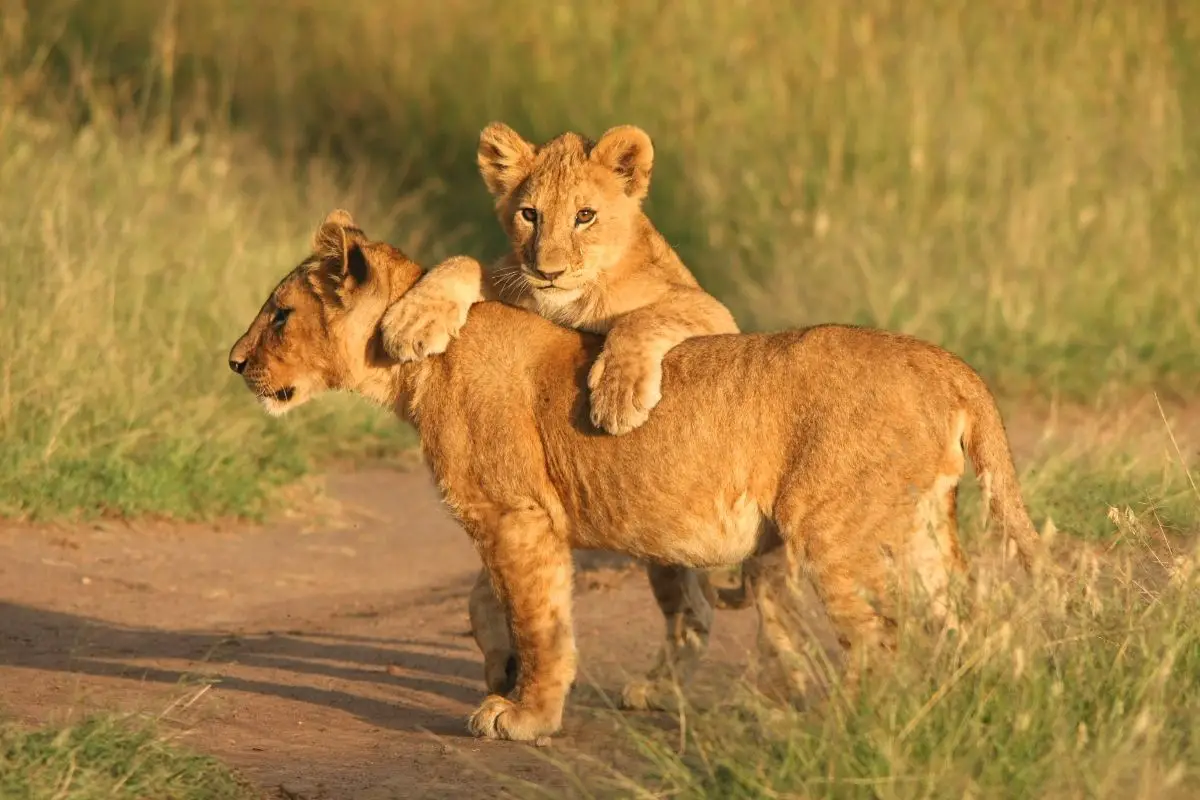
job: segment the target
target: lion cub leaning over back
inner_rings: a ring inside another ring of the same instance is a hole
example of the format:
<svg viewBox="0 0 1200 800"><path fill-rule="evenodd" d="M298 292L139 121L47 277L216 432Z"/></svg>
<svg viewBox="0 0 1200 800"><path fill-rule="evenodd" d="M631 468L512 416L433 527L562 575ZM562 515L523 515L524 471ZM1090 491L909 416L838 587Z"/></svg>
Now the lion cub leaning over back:
<svg viewBox="0 0 1200 800"><path fill-rule="evenodd" d="M494 122L482 131L476 158L512 248L486 276L473 258L452 258L432 269L383 319L383 342L388 353L403 363L442 353L464 325L470 305L483 299L498 300L530 310L561 325L606 336L602 351L588 374L592 424L614 435L625 434L643 424L661 397L662 359L675 345L694 336L739 332L731 313L703 289L641 209L650 184L654 150L648 134L634 126L610 128L596 143L568 131L540 147L531 144L506 125ZM671 676L685 682L706 647L716 597L705 574L682 568L649 565L648 572L654 595L667 621L667 645L645 681L632 681L622 692L626 707L662 707L674 701ZM504 694L514 685L516 665L505 621L482 572L471 599L472 627L485 659L488 689Z"/></svg>

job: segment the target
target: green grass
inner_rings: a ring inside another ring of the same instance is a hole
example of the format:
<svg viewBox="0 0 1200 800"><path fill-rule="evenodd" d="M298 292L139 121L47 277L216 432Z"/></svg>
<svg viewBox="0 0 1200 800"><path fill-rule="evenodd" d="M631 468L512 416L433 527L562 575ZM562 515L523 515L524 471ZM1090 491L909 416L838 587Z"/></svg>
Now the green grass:
<svg viewBox="0 0 1200 800"><path fill-rule="evenodd" d="M0 727L0 795L7 800L101 800L253 800L261 796L215 760L183 750L145 726L112 717L93 717L74 725L30 731L14 726Z"/></svg>
<svg viewBox="0 0 1200 800"><path fill-rule="evenodd" d="M277 279L304 256L308 238L331 201L353 199L315 173L307 185L287 178L260 155L190 141L166 145L153 138L94 126L75 136L17 113L0 122L0 184L8 188L0 196L0 351L5 353L0 379L0 515L27 516L167 514L186 519L260 514L273 487L298 477L318 456L408 446L410 433L365 404L339 398L292 419L273 421L257 410L243 386L226 368L226 354ZM359 197L363 212L384 224L390 218Z"/></svg>
<svg viewBox="0 0 1200 800"><path fill-rule="evenodd" d="M1041 454L1020 476L1023 497L1036 524L1043 525L1049 519L1057 530L1079 539L1097 542L1120 538L1120 525L1113 519L1116 513L1120 520L1130 513L1153 522L1154 527L1170 537L1193 536L1200 531L1200 471L1188 471L1174 458L1155 459L1110 445L1079 445L1060 454ZM983 517L979 486L971 475L963 481L959 497L960 521L966 537L978 529Z"/></svg>
<svg viewBox="0 0 1200 800"><path fill-rule="evenodd" d="M1114 509L1120 513L1127 511L1153 520L1156 527L1171 535L1193 535L1200 530L1200 505L1192 482L1177 467L1167 466L1155 471L1134 459L1111 456L1096 463L1059 461L1031 470L1024 475L1022 484L1031 515L1038 520L1050 519L1063 532L1094 541L1110 540L1119 533L1119 527L1113 520ZM1194 473L1191 480L1200 480L1200 473Z"/></svg>
<svg viewBox="0 0 1200 800"><path fill-rule="evenodd" d="M1199 139L1190 123L1200 92L1200 23L1189 5L1090 0L1069 4L944 0L913 5L880 0L782 5L767 2L658 4L621 0L582 10L561 6L538 13L497 0L377 3L322 0L248 6L227 0L167 4L128 0L91 4L50 0L31 5L27 51L49 39L44 79L65 86L81 61L92 66L68 96L91 117L116 102L151 120L166 110L178 132L226 127L248 132L279 154L328 154L348 170L370 170L385 197L425 191L421 210L437 233L421 256L444 254L446 233L471 252L497 249L501 238L473 165L477 132L491 118L505 119L536 140L573 128L596 134L612 123L632 122L648 128L659 147L650 212L706 284L732 305L747 328L848 319L916 332L962 353L1004 392L1057 392L1080 399L1116 382L1133 391L1152 385L1185 393L1200 388L1195 284L1200 275Z"/></svg>

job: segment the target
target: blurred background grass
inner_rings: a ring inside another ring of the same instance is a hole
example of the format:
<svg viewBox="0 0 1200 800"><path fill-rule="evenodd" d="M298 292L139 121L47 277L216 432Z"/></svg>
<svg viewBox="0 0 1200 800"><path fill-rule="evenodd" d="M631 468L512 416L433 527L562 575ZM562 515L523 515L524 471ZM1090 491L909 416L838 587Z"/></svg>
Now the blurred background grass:
<svg viewBox="0 0 1200 800"><path fill-rule="evenodd" d="M0 0L0 353L0 514L27 516L111 512L188 517L260 513L270 490L328 455L387 454L412 443L403 430L361 404L343 398L282 421L265 419L224 368L225 353L273 282L303 256L310 229L334 205L350 207L372 235L387 237L427 264L456 251L493 257L504 245L473 164L478 130L498 118L538 141L570 128L593 134L627 121L650 131L659 157L647 210L708 288L727 301L748 330L835 320L880 325L924 336L962 354L1007 398L1051 397L1075 401L1146 393L1186 400L1200 385L1200 226L1200 119L1200 13L1195 5L1083 0L1074 3L863 0L819 3L615 1L599 5L527 7L487 0L367 2L363 0L188 0Z"/></svg>

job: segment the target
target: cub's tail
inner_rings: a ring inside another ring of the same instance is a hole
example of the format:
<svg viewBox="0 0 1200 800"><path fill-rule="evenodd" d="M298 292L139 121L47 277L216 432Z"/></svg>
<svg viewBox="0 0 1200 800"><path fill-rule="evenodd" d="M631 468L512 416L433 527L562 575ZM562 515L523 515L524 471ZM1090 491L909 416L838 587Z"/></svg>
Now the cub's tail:
<svg viewBox="0 0 1200 800"><path fill-rule="evenodd" d="M1026 571L1031 571L1044 555L1044 545L1032 523L1022 498L1013 458L1001 417L993 397L979 376L972 374L971 385L967 388L967 406L968 418L963 440L981 486L990 523L998 525L1003 536L1015 544L1020 562Z"/></svg>

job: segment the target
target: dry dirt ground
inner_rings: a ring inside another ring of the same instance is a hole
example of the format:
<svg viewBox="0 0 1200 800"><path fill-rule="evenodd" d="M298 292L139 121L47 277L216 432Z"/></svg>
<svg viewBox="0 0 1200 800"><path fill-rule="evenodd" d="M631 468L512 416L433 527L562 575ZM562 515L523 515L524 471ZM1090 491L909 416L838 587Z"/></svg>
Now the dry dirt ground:
<svg viewBox="0 0 1200 800"><path fill-rule="evenodd" d="M565 790L568 778L545 757L569 758L580 749L610 763L624 742L619 725L606 707L603 691L614 697L628 672L650 666L663 626L641 570L602 554L581 557L576 624L584 675L570 703L564 732L546 748L474 740L465 733L465 717L483 697L482 662L469 632L465 599L480 563L465 534L448 518L426 473L373 470L329 477L328 493L342 505L334 519L307 525L289 520L261 528L106 524L86 528L0 527L0 710L30 723L58 721L98 708L164 714L192 746L221 757L264 788L283 797L347 799L497 797L497 772ZM752 612L723 612L713 646L712 680L738 669L755 632Z"/></svg>
<svg viewBox="0 0 1200 800"><path fill-rule="evenodd" d="M288 798L352 800L502 796L496 773L536 781L556 796L565 795L570 781L547 757L566 759L582 770L579 752L624 769L630 740L605 704L629 673L650 666L663 627L642 572L618 560L594 555L581 563L575 624L584 673L568 707L564 732L546 748L474 740L465 734L464 719L483 695L481 659L467 629L466 596L480 563L466 537L447 517L425 472L375 470L330 476L326 494L336 502L263 527L106 523L84 527L0 526L0 710L27 723L59 722L96 709L152 712L191 745L228 761L271 795ZM703 687L720 696L744 667L754 638L754 611L720 612ZM1009 425L1019 461L1043 446L1044 420ZM1113 423L1087 418L1075 430L1112 429Z"/></svg>

